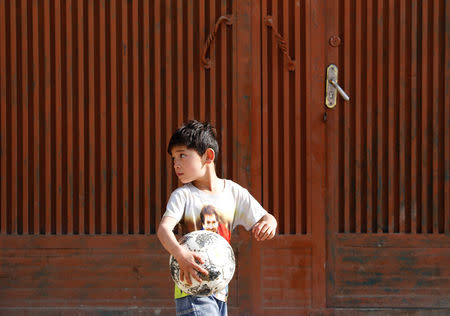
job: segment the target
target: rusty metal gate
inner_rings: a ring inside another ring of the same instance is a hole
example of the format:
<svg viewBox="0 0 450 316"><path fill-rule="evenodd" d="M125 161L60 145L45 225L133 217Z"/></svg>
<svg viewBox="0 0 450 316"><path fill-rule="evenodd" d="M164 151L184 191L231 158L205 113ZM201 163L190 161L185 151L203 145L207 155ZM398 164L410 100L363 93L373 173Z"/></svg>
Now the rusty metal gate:
<svg viewBox="0 0 450 316"><path fill-rule="evenodd" d="M242 115L237 107L233 107L240 92L232 65L237 65L236 28L232 28L233 20L228 18L237 7L229 0L218 3L201 1L48 1L0 1L1 171L1 290L0 308L8 313L18 309L48 312L56 307L60 310L113 310L138 306L141 311L173 312L171 281L167 271L167 256L156 239L155 232L169 194L179 184L171 171L171 162L166 152L167 143L174 129L189 118L212 120L220 132L221 152L219 174L229 178L239 178L242 161L232 158L242 156L238 141L239 137L246 139L245 133L234 129L240 122L248 122L248 114Z"/></svg>
<svg viewBox="0 0 450 316"><path fill-rule="evenodd" d="M447 0L351 0L329 1L305 0L215 0L132 0L0 0L0 314L75 314L80 313L173 314L172 287L167 265L168 256L154 235L169 194L178 184L165 148L172 131L188 118L210 119L219 130L221 149L217 172L242 184L279 220L279 236L259 245L240 229L231 239L238 259L237 272L230 289L229 311L233 315L363 314L368 308L374 314L449 312L450 185L448 77L450 8ZM338 94L335 108L325 107L327 67L333 63L338 69L337 83L351 96L347 103Z"/></svg>
<svg viewBox="0 0 450 316"><path fill-rule="evenodd" d="M343 39L343 44L327 53L327 61L339 65L339 81L352 97L351 102L339 102L335 109L328 111L327 133L327 211L331 215L327 225L328 239L328 254L327 295L330 306L351 307L357 306L366 307L417 308L450 307L450 268L449 139L448 65L449 57L448 25L449 13L448 1L366 1L360 2L342 1L337 5L330 7L330 24L335 25Z"/></svg>

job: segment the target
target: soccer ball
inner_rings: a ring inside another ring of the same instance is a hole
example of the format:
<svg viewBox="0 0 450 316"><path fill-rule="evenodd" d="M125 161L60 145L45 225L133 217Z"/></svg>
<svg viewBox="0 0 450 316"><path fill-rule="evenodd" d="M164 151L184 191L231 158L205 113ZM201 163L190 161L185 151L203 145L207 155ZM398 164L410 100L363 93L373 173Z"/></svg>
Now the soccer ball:
<svg viewBox="0 0 450 316"><path fill-rule="evenodd" d="M184 235L180 240L180 245L185 248L200 255L204 261L203 267L208 271L208 276L198 273L203 282L191 278L192 285L188 285L187 283L180 281L180 270L179 265L175 258L171 255L169 262L171 275L174 281L182 291L192 295L208 296L218 292L225 288L232 278L235 270L235 259L233 250L229 243L224 238L218 234L207 230L198 230Z"/></svg>

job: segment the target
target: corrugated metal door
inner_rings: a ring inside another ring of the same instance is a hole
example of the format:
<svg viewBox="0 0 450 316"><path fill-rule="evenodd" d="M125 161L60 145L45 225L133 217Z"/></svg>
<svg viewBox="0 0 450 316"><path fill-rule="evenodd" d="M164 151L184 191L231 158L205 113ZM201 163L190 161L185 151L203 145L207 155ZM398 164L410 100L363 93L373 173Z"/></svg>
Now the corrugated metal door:
<svg viewBox="0 0 450 316"><path fill-rule="evenodd" d="M449 25L450 9L447 1L395 0L338 1L294 0L185 1L75 0L0 0L0 286L0 311L8 314L30 312L34 314L108 312L173 314L172 287L167 266L167 257L154 234L169 194L177 185L165 148L172 131L186 118L209 119L219 128L221 139L220 175L244 184L279 219L279 237L262 244L251 241L246 232L234 240L239 265L230 290L230 314L271 315L343 314L365 307L409 308L448 307L450 209L449 200ZM351 102L340 101L332 111L325 108L325 78L327 66L332 63L339 67L339 82L350 95Z"/></svg>
<svg viewBox="0 0 450 316"><path fill-rule="evenodd" d="M324 215L323 211L324 193L322 184L324 160L323 124L320 117L323 113L322 100L323 82L318 79L322 76L323 52L323 43L317 39L324 30L321 22L324 12L321 2L288 0L284 1L264 0L254 4L257 13L258 28L261 33L261 41L254 46L254 57L260 58L261 68L256 76L261 78L258 97L261 104L261 147L262 181L261 194L264 207L273 213L278 221L279 234L274 240L260 244L253 243L253 260L255 267L253 271L253 311L255 315L306 315L314 311L323 311L325 304L325 279L324 266L325 254Z"/></svg>
<svg viewBox="0 0 450 316"><path fill-rule="evenodd" d="M28 310L47 313L51 310L89 310L93 311L129 309L173 314L173 287L168 268L168 257L154 235L170 192L178 185L166 147L172 132L187 119L211 120L219 131L221 147L218 169L220 175L249 186L249 138L248 83L250 79L245 59L237 59L236 55L245 56L245 45L236 46L237 35L249 33L244 24L238 34L235 19L240 4L232 1L141 1L116 0L80 1L76 0L4 1L0 2L0 162L1 169L0 192L0 310L10 312ZM245 299L236 300L239 291L245 293L246 284L237 287L238 271L230 300L231 311L245 304Z"/></svg>
<svg viewBox="0 0 450 316"><path fill-rule="evenodd" d="M259 265L255 270L253 311L257 314L295 315L313 313L356 314L364 308L384 308L380 315L394 313L394 309L404 308L412 312L433 308L449 308L450 239L449 170L449 107L448 88L450 55L448 50L450 9L447 1L352 1L263 1L259 2L261 41L255 47L261 47L261 115L263 180L261 191L264 204L278 218L280 236L265 245L254 245L253 254ZM334 63L339 69L338 82L350 96L350 102L344 102L339 96L337 107L328 110L325 105L325 86L327 66Z"/></svg>
<svg viewBox="0 0 450 316"><path fill-rule="evenodd" d="M172 132L188 118L209 119L216 125L220 133L223 154L219 160L220 174L232 175L233 168L232 151L232 120L237 115L232 109L235 74L230 71L233 64L234 38L228 13L233 11L231 2L214 3L169 1L152 2L140 1L18 1L1 1L1 78L2 204L1 231L10 234L143 234L154 233L168 195L177 184L176 175L170 174L168 178L164 170L170 170L171 164L165 149Z"/></svg>
<svg viewBox="0 0 450 316"><path fill-rule="evenodd" d="M346 103L340 97L336 108L327 111L326 129L327 159L326 163L327 187L326 201L328 246L327 261L327 305L335 307L370 307L413 308L450 307L450 233L449 130L450 126L449 79L450 10L448 1L342 1L329 1L327 39L330 39L326 60L339 68L339 83L352 98Z"/></svg>

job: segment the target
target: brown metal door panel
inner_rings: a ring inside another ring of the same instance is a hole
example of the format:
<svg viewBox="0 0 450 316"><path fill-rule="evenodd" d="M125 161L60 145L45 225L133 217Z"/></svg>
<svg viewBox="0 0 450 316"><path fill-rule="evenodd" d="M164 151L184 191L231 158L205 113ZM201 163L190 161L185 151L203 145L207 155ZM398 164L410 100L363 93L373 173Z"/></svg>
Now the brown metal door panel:
<svg viewBox="0 0 450 316"><path fill-rule="evenodd" d="M176 176L170 172L171 163L165 149L172 132L187 119L211 120L219 131L222 153L219 159L219 174L231 178L236 166L232 159L234 147L232 121L238 114L232 107L236 93L235 76L230 70L236 61L234 56L235 38L232 27L233 17L226 23L217 23L221 17L232 16L234 8L231 1L212 2L194 1L33 1L1 1L0 10L2 15L1 58L1 106L2 186L1 233L15 235L58 234L154 234L169 193L178 185ZM209 67L202 64L211 59Z"/></svg>
<svg viewBox="0 0 450 316"><path fill-rule="evenodd" d="M272 210L279 223L279 234L307 234L311 232L310 214L306 212L310 207L309 188L306 182L310 175L308 166L310 155L310 124L309 119L311 102L306 92L310 89L310 81L306 79L310 76L311 71L308 61L310 51L307 35L310 31L309 17L304 17L309 14L307 5L304 1L300 4L295 1L263 1L261 9L262 65L262 133L263 145L262 150L264 206L268 209Z"/></svg>
<svg viewBox="0 0 450 316"><path fill-rule="evenodd" d="M166 148L171 133L187 119L210 120L218 130L221 152L218 163L218 174L249 186L248 160L251 142L247 129L249 118L247 102L251 94L245 81L250 79L245 61L235 57L243 48L237 48L236 12L241 4L235 1L139 1L117 0L80 1L72 0L40 1L0 1L0 251L3 279L0 298L0 310L50 308L95 310L100 312L102 307L124 309L131 306L162 313L173 314L172 288L165 254L154 236L170 192L178 186ZM239 301L231 294L230 310L237 310L244 300ZM243 85L236 84L240 73L231 71L240 66ZM234 280L231 289L239 288Z"/></svg>
<svg viewBox="0 0 450 316"><path fill-rule="evenodd" d="M313 306L318 286L313 283L315 283L314 250L315 250L314 243L311 238L289 235L291 236L277 236L276 239L267 242L263 245L252 244L252 258L253 268L251 272L252 280L252 315L260 315L276 313L278 315L306 315L318 306Z"/></svg>
<svg viewBox="0 0 450 316"><path fill-rule="evenodd" d="M324 11L323 3L314 1L268 1L260 1L258 21L261 32L261 42L254 48L261 51L261 71L258 75L261 79L261 130L262 194L263 206L277 218L279 235L272 241L260 244L252 243L252 250L254 267L253 274L253 311L255 315L273 314L282 315L306 315L315 310L322 310L325 305L325 288L324 271L325 243L323 209L323 187L320 182L324 160L323 151L322 100L316 96L322 94L323 82L319 79L323 72L317 65L324 64L323 45L313 34L323 34L325 25L314 20Z"/></svg>
<svg viewBox="0 0 450 316"><path fill-rule="evenodd" d="M336 108L327 111L327 217L327 304L331 307L405 307L409 308L450 307L449 294L450 281L448 179L449 147L448 60L448 30L449 10L447 1L343 1L329 3L330 36L340 37L340 45L328 47L327 64L335 63L339 69L339 83L350 96L350 102L344 102L340 97Z"/></svg>
<svg viewBox="0 0 450 316"><path fill-rule="evenodd" d="M2 263L2 276L0 310L4 313L15 310L30 310L37 309L50 311L56 308L67 310L79 308L84 309L94 306L99 306L106 309L125 309L132 305L151 311L159 309L173 314L172 288L166 285L171 281L167 272L168 258L155 236L131 236L127 238L106 236L43 236L31 238L27 236L3 236L0 242L0 255Z"/></svg>

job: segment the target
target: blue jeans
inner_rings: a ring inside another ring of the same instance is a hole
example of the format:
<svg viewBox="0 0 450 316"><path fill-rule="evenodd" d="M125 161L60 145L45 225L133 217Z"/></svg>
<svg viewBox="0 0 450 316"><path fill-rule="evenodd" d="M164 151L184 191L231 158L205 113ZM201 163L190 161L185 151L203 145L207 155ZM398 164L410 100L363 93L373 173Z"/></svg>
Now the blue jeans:
<svg viewBox="0 0 450 316"><path fill-rule="evenodd" d="M181 298L175 299L176 305L176 315L179 316L227 316L227 303L219 300L213 296L187 296Z"/></svg>

